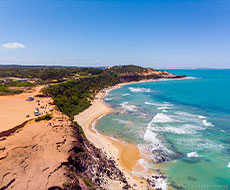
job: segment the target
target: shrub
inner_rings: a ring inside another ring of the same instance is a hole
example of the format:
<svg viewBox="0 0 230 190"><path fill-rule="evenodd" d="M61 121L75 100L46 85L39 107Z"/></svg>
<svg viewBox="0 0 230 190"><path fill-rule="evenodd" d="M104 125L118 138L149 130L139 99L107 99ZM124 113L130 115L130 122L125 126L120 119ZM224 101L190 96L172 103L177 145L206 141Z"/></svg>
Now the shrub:
<svg viewBox="0 0 230 190"><path fill-rule="evenodd" d="M36 122L43 120L51 120L52 119L52 115L51 114L47 114L42 116L41 116L35 119Z"/></svg>

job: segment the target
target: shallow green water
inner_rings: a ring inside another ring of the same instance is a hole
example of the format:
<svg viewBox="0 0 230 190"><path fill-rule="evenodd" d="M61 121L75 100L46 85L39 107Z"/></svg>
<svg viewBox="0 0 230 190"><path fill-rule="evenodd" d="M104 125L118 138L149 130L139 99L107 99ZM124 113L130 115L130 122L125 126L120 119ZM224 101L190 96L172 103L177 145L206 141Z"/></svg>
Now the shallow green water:
<svg viewBox="0 0 230 190"><path fill-rule="evenodd" d="M167 187L163 185L163 189L171 188L174 189L230 189L230 70L172 70L171 72L178 74L184 74L197 78L179 80L148 82L129 85L123 87L112 91L106 96L105 101L117 111L108 115L99 120L96 125L97 129L105 133L132 143L138 144L141 152L148 152L147 156L151 158L151 161L141 160L140 163L144 166L150 168L155 168L155 163L162 161L166 161L160 164L161 169L167 177Z"/></svg>

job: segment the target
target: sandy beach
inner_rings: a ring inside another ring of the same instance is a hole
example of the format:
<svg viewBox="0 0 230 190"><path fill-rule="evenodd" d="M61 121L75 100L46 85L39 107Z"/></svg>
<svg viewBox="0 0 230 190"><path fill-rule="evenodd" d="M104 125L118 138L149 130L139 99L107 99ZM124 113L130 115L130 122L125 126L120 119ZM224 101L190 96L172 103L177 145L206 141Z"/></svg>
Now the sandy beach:
<svg viewBox="0 0 230 190"><path fill-rule="evenodd" d="M127 84L135 83L137 82L123 83L116 85L113 87L105 90L97 94L90 107L86 110L76 116L75 116L74 120L83 127L83 129L88 140L89 140L98 148L102 149L105 154L110 158L116 161L118 168L123 172L126 177L128 182L132 187L134 189L138 190L142 190L151 189L145 180L137 177L132 174L133 167L139 168L140 172L143 168L137 163L140 158L140 153L138 148L136 145L124 142L103 134L101 134L95 130L94 126L95 122L103 116L112 112L114 110L103 103L103 98L109 90L115 89ZM118 188L116 183L114 184L111 183L111 187L109 189L113 190L116 189L122 189L121 184ZM140 81L143 82L145 81Z"/></svg>

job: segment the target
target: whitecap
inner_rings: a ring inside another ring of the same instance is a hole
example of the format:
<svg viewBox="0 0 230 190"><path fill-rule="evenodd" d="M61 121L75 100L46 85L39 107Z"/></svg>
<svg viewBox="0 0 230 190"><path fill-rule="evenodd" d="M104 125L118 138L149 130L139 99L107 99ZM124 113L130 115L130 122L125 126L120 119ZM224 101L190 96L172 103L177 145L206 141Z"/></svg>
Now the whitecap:
<svg viewBox="0 0 230 190"><path fill-rule="evenodd" d="M202 157L196 152L191 152L187 154L187 157Z"/></svg>
<svg viewBox="0 0 230 190"><path fill-rule="evenodd" d="M113 100L113 98L105 98L106 102L107 101Z"/></svg>
<svg viewBox="0 0 230 190"><path fill-rule="evenodd" d="M174 121L170 116L163 113L157 113L154 117L152 121L150 122L153 123L164 123L173 122Z"/></svg>
<svg viewBox="0 0 230 190"><path fill-rule="evenodd" d="M230 162L229 162L227 167L230 168Z"/></svg>
<svg viewBox="0 0 230 190"><path fill-rule="evenodd" d="M129 87L130 91L133 92L152 92L152 90L147 88L137 88Z"/></svg>
<svg viewBox="0 0 230 190"><path fill-rule="evenodd" d="M120 104L121 106L125 111L134 112L138 111L138 107L134 105L129 105L129 103L128 102L124 102Z"/></svg>
<svg viewBox="0 0 230 190"><path fill-rule="evenodd" d="M217 151L221 151L225 148L224 147L223 145L212 142L211 140L205 139L201 136L202 137L190 138L183 138L177 139L177 144L180 145L185 146L189 148L193 148L197 150L209 150L211 149Z"/></svg>
<svg viewBox="0 0 230 190"><path fill-rule="evenodd" d="M155 133L147 127L147 129L144 135L144 140L147 141L151 142L151 144L143 146L144 145L139 145L139 149L141 146L143 150L144 148L144 151L151 152L151 153L155 152L162 151L166 153L172 153L172 151L171 151L164 146L160 139L157 138L157 134ZM154 160L155 156L153 155L152 155Z"/></svg>
<svg viewBox="0 0 230 190"><path fill-rule="evenodd" d="M161 126L163 127L159 126L156 126L152 127L152 130L160 132L167 132L177 134L196 134L198 130L202 130L205 129L200 126L193 125L189 124L185 124L183 125L178 126L180 127L169 126L171 125Z"/></svg>
<svg viewBox="0 0 230 190"><path fill-rule="evenodd" d="M128 96L132 94L129 93L126 93L122 94L122 96Z"/></svg>
<svg viewBox="0 0 230 190"><path fill-rule="evenodd" d="M173 109L173 107L159 107L156 109L160 110Z"/></svg>
<svg viewBox="0 0 230 190"><path fill-rule="evenodd" d="M204 120L202 121L205 126L209 126L213 127L213 124L212 123L207 121L208 120Z"/></svg>
<svg viewBox="0 0 230 190"><path fill-rule="evenodd" d="M165 179L159 178L155 180L155 185L154 189L168 190L166 189L168 189L167 185L167 181Z"/></svg>
<svg viewBox="0 0 230 190"><path fill-rule="evenodd" d="M224 130L220 130L222 133L226 133Z"/></svg>
<svg viewBox="0 0 230 190"><path fill-rule="evenodd" d="M204 119L208 117L200 115L199 115L197 116L201 119Z"/></svg>
<svg viewBox="0 0 230 190"><path fill-rule="evenodd" d="M146 102L144 103L147 105L159 106L168 107L172 106L174 105L167 102L165 102L162 104L158 103Z"/></svg>

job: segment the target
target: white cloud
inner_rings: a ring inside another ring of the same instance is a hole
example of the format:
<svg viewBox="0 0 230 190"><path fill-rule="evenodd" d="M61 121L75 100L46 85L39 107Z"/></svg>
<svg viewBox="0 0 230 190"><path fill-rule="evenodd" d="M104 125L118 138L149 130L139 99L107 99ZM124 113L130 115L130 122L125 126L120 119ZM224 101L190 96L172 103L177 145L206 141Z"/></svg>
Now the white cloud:
<svg viewBox="0 0 230 190"><path fill-rule="evenodd" d="M22 49L26 47L22 44L17 42L9 42L2 45L3 48L12 50L15 49Z"/></svg>

